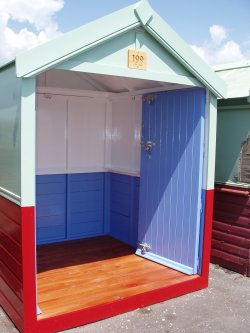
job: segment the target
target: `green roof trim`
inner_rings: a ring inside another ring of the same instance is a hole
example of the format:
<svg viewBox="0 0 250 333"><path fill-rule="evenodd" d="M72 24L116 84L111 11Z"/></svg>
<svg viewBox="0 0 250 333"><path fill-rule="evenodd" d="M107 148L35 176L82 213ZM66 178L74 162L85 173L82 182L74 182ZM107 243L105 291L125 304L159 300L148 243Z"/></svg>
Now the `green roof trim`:
<svg viewBox="0 0 250 333"><path fill-rule="evenodd" d="M0 67L0 72L3 71L12 66L15 65L15 60L12 60L8 62L1 66Z"/></svg>
<svg viewBox="0 0 250 333"><path fill-rule="evenodd" d="M216 72L232 70L237 69L243 68L250 67L250 60L245 60L247 61L235 62L237 63L232 63L217 65L213 66L213 70Z"/></svg>
<svg viewBox="0 0 250 333"><path fill-rule="evenodd" d="M218 102L218 108L223 107L223 108L230 107L236 107L236 108L240 106L246 106L249 110L250 106L250 99L247 97L239 97L241 98L237 98L219 99Z"/></svg>
<svg viewBox="0 0 250 333"><path fill-rule="evenodd" d="M18 77L33 77L60 64L109 40L126 32L141 26L152 36L169 52L191 73L206 87L217 97L225 97L226 93L226 86L223 80L218 77L214 72L177 34L150 6L147 0L142 1L113 13L67 33L55 39L16 56L16 72Z"/></svg>

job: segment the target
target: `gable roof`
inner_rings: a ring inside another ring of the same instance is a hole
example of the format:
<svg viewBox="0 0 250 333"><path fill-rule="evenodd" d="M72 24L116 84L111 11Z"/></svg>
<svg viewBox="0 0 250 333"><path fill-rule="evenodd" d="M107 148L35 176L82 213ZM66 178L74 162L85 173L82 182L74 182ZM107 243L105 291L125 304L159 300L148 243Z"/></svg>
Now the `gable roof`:
<svg viewBox="0 0 250 333"><path fill-rule="evenodd" d="M93 48L105 42L130 30L142 26L152 36L171 54L191 73L205 86L218 97L225 97L226 92L226 88L225 84L213 71L177 34L150 6L147 0L142 1L94 21L77 29L71 31L51 41L34 48L16 56L16 70L17 76L26 78L35 76L54 67L59 64Z"/></svg>
<svg viewBox="0 0 250 333"><path fill-rule="evenodd" d="M213 69L227 84L228 89L227 98L235 98L246 97L250 96L250 60L246 61L235 63L227 64L214 66Z"/></svg>

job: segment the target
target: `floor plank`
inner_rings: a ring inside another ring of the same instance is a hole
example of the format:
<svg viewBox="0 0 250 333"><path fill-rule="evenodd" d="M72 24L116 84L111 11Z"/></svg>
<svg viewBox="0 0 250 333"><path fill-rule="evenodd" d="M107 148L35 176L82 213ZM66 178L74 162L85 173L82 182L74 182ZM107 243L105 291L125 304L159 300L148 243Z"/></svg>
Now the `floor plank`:
<svg viewBox="0 0 250 333"><path fill-rule="evenodd" d="M110 237L100 237L88 239L47 245L42 245L37 248L37 264L38 304L42 311L42 315L37 316L41 319L82 309L138 294L191 279L197 276L189 276L140 257L134 254L135 249L121 242Z"/></svg>

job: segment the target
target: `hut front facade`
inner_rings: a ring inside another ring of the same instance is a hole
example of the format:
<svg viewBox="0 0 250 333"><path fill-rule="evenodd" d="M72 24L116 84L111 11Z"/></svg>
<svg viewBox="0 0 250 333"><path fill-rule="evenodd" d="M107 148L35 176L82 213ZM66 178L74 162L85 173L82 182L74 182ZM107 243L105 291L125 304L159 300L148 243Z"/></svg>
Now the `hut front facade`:
<svg viewBox="0 0 250 333"><path fill-rule="evenodd" d="M206 287L208 283L212 222L217 106L217 97L225 97L225 84L151 8L146 0L135 4L66 34L52 41L17 56L14 61L0 69L0 252L1 256L0 295L1 305L22 333L55 332L105 318Z"/></svg>
<svg viewBox="0 0 250 333"><path fill-rule="evenodd" d="M219 100L218 105L217 151L216 156L215 191L215 200L213 230L212 251L212 262L245 275L250 276L250 96L250 61L246 61L239 63L226 65L222 65L215 67L217 74L228 84L228 98Z"/></svg>

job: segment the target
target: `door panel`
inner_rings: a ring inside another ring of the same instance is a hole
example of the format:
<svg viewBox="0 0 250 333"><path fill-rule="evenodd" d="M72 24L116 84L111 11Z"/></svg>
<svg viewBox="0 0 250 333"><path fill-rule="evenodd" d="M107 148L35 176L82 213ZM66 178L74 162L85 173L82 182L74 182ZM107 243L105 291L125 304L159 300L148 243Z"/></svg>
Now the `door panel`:
<svg viewBox="0 0 250 333"><path fill-rule="evenodd" d="M142 121L142 142L151 141L155 143L150 154L142 144L141 159L140 206L139 215L139 242L148 244L152 248L144 251L139 245L136 254L189 274L197 273L199 236L201 209L202 187L204 118L205 104L205 89L187 89L183 90L157 93L152 98L144 97Z"/></svg>

